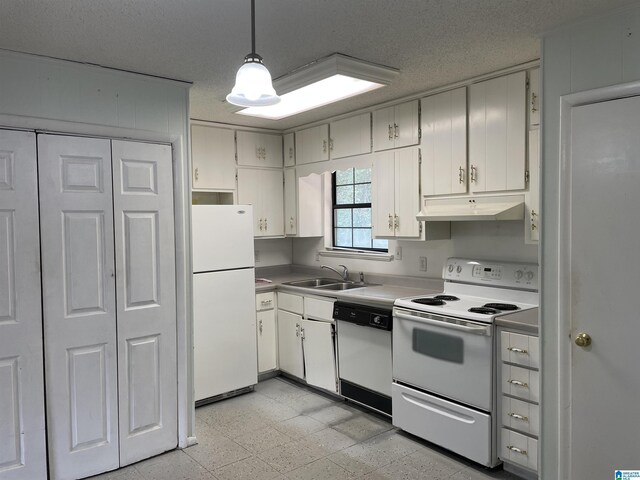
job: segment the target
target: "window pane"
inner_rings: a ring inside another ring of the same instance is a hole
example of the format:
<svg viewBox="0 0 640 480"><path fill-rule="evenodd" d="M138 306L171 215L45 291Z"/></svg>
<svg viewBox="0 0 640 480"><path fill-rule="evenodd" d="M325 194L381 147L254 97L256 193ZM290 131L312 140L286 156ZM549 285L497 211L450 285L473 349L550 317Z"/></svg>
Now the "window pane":
<svg viewBox="0 0 640 480"><path fill-rule="evenodd" d="M335 209L335 227L352 227L352 209Z"/></svg>
<svg viewBox="0 0 640 480"><path fill-rule="evenodd" d="M362 203L371 203L371 183L366 183L368 184L355 185L355 203L361 204Z"/></svg>
<svg viewBox="0 0 640 480"><path fill-rule="evenodd" d="M353 228L353 246L356 247L371 248L371 229L357 228Z"/></svg>
<svg viewBox="0 0 640 480"><path fill-rule="evenodd" d="M378 249L383 249L388 251L388 240L378 239L373 239L373 248Z"/></svg>
<svg viewBox="0 0 640 480"><path fill-rule="evenodd" d="M336 172L336 185L342 185L355 183L353 182L354 174L354 169L350 169L342 171L338 170Z"/></svg>
<svg viewBox="0 0 640 480"><path fill-rule="evenodd" d="M372 170L371 168L366 168L362 169L355 169L355 183L362 183L371 182L371 178Z"/></svg>
<svg viewBox="0 0 640 480"><path fill-rule="evenodd" d="M345 247L352 247L352 233L351 235L352 230L348 228L335 228L336 234L335 236L336 240L336 246Z"/></svg>
<svg viewBox="0 0 640 480"><path fill-rule="evenodd" d="M336 186L336 204L340 205L341 204L354 204L354 198L353 185L349 185L345 186Z"/></svg>
<svg viewBox="0 0 640 480"><path fill-rule="evenodd" d="M357 208L353 210L353 227L371 227L371 208Z"/></svg>

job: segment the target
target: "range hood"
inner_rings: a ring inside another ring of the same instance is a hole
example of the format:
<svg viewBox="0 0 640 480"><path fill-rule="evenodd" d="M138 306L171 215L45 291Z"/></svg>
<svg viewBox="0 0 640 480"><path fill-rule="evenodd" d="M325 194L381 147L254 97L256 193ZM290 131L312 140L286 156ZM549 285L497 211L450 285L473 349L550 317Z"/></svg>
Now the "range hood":
<svg viewBox="0 0 640 480"><path fill-rule="evenodd" d="M470 198L446 199L435 199L427 198L423 199L422 209L415 217L420 221L477 221L482 220L486 221L505 220L522 220L524 216L524 195L509 195L507 196L482 196Z"/></svg>

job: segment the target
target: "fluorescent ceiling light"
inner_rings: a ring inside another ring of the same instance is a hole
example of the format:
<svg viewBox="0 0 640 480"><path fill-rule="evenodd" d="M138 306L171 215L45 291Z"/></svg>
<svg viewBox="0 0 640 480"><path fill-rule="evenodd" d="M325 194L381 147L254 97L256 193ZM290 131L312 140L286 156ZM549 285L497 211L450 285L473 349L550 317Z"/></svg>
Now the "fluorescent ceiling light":
<svg viewBox="0 0 640 480"><path fill-rule="evenodd" d="M370 63L340 54L334 54L330 56L312 63L275 80L274 85L280 94L281 102L275 105L267 106L257 106L243 109L235 112L241 114L276 120L287 117L386 86L398 75L399 70Z"/></svg>

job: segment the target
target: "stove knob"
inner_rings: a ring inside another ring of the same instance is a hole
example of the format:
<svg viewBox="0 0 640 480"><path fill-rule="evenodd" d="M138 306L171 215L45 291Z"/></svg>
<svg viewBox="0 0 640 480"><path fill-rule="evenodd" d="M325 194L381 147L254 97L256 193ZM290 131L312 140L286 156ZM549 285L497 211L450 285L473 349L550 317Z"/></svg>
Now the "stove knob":
<svg viewBox="0 0 640 480"><path fill-rule="evenodd" d="M523 277L524 273L522 270L517 270L515 273L516 280L520 280Z"/></svg>
<svg viewBox="0 0 640 480"><path fill-rule="evenodd" d="M454 268L453 264L448 266L448 270L451 274L453 272Z"/></svg>
<svg viewBox="0 0 640 480"><path fill-rule="evenodd" d="M458 265L460 266L457 266L456 271L459 275L462 271L462 266Z"/></svg>
<svg viewBox="0 0 640 480"><path fill-rule="evenodd" d="M534 275L535 274L531 271L528 271L526 274L526 278L529 282L530 281L533 279Z"/></svg>

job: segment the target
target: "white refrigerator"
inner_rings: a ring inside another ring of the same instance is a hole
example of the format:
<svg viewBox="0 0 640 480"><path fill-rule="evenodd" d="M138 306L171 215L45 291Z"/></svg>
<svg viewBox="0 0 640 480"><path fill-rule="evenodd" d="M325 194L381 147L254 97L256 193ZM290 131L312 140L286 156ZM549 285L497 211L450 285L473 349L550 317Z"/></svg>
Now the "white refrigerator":
<svg viewBox="0 0 640 480"><path fill-rule="evenodd" d="M200 404L212 397L257 384L257 361L253 219L252 205L193 205L192 211L194 350L194 382L196 403Z"/></svg>

